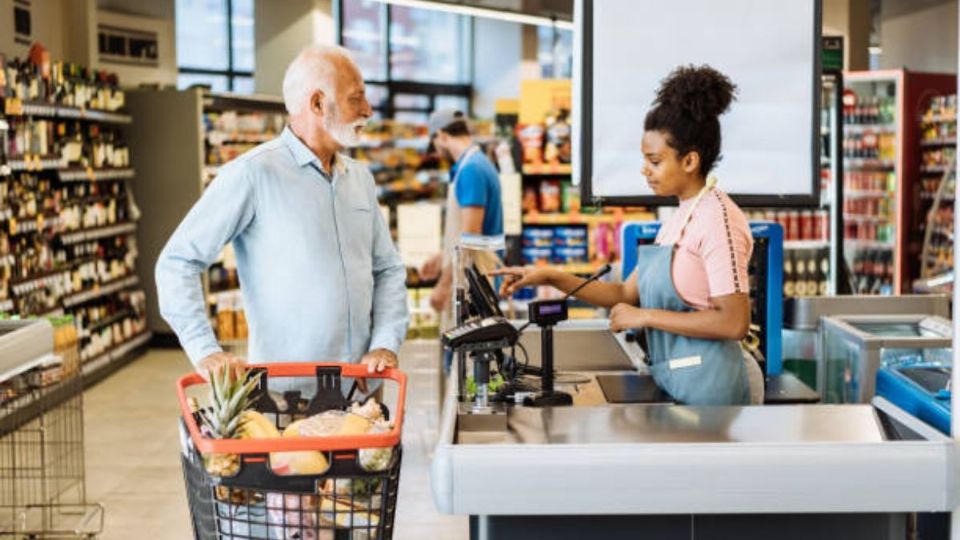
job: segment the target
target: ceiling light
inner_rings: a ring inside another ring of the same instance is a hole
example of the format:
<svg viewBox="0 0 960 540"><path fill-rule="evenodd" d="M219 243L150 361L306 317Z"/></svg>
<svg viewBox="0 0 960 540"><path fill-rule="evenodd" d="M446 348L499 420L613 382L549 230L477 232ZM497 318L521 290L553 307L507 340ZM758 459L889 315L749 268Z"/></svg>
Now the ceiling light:
<svg viewBox="0 0 960 540"><path fill-rule="evenodd" d="M557 20L546 17L527 14L459 4L455 4L425 0L378 0L382 2L399 6L432 10L482 18L486 18L531 25L549 27L554 27L571 30L575 27L571 21Z"/></svg>

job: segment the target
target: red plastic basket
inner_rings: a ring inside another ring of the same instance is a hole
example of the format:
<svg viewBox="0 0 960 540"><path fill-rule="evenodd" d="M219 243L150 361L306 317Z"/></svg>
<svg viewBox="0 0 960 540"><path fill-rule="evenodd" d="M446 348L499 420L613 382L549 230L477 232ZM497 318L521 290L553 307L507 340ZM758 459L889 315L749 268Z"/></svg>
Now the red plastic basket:
<svg viewBox="0 0 960 540"><path fill-rule="evenodd" d="M279 363L277 364L251 365L250 368L265 368L268 377L314 377L317 367L329 367L340 368L342 376L356 378L388 379L397 382L399 386L396 408L393 414L394 429L386 433L348 436L300 437L293 439L260 440L254 439L212 439L203 436L190 407L186 393L188 387L207 383L199 374L194 373L183 376L177 381L177 392L184 421L197 450L204 453L257 454L275 452L313 450L319 451L348 450L397 446L400 442L401 437L406 389L406 375L398 369L387 369L382 372L369 373L366 365L334 363Z"/></svg>
<svg viewBox="0 0 960 540"><path fill-rule="evenodd" d="M188 374L178 380L177 389L182 415L181 428L184 436L190 435L182 459L187 492L196 540L291 538L308 539L388 539L392 537L402 452L401 439L407 376L396 368L370 374L365 365L330 363L283 363L250 366L266 373L267 378L311 378L334 374L335 395L340 398L340 377L393 380L398 386L397 402L390 415L393 421L392 430L383 433L342 436L302 437L283 439L211 439L203 435L198 424L198 415L192 411L187 395L187 388L207 383L198 373ZM329 468L322 475L276 475L270 468L270 453L290 451L320 451L329 455ZM240 470L234 477L213 477L203 467L203 454L234 454L240 456ZM364 470L357 458L368 448L392 448L389 465L381 470ZM353 486L355 482L376 486L365 502L357 493L341 494L338 486ZM291 420L306 414L294 412L288 415ZM326 391L333 391L328 378Z"/></svg>

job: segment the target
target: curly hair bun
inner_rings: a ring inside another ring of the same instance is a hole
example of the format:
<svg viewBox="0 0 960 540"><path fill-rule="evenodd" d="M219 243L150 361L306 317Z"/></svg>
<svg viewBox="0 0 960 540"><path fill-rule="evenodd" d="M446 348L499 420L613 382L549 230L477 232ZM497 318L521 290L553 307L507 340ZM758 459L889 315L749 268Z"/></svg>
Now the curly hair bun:
<svg viewBox="0 0 960 540"><path fill-rule="evenodd" d="M727 76L707 65L696 66L689 65L676 68L662 83L655 100L655 104L681 111L697 122L701 122L718 117L727 111L735 97L737 88Z"/></svg>

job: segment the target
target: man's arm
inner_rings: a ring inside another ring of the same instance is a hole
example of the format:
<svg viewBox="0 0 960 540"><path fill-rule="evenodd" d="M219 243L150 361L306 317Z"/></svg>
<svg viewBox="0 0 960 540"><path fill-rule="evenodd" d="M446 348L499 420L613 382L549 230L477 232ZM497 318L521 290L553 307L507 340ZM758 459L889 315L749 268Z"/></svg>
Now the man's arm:
<svg viewBox="0 0 960 540"><path fill-rule="evenodd" d="M255 214L255 196L251 179L237 169L222 171L211 184L174 232L160 255L155 270L160 313L177 335L190 360L198 366L203 359L222 350L208 321L202 284L201 275L216 259L221 250L251 223Z"/></svg>
<svg viewBox="0 0 960 540"><path fill-rule="evenodd" d="M373 312L370 351L385 349L396 354L405 338L409 320L406 283L406 268L393 244L388 227L379 211L374 211L373 273L374 277Z"/></svg>

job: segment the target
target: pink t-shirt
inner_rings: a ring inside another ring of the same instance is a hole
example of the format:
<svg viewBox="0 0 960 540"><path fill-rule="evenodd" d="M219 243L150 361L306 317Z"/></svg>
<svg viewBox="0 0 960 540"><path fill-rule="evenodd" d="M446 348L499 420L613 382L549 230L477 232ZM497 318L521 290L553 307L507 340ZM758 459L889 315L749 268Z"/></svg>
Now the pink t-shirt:
<svg viewBox="0 0 960 540"><path fill-rule="evenodd" d="M681 298L696 309L702 310L711 308L710 298L749 292L748 279L748 264L753 250L753 241L747 220L738 206L724 193L714 188L703 195L683 233L673 259L672 276L677 291ZM660 245L677 243L677 238L686 216L697 198L692 198L681 202L678 210L663 224L656 240Z"/></svg>

